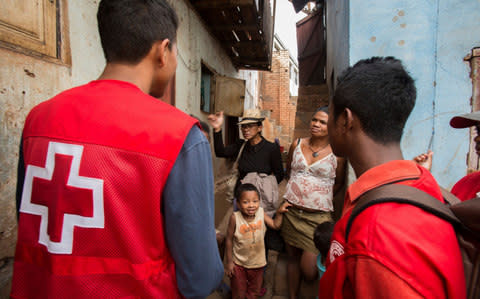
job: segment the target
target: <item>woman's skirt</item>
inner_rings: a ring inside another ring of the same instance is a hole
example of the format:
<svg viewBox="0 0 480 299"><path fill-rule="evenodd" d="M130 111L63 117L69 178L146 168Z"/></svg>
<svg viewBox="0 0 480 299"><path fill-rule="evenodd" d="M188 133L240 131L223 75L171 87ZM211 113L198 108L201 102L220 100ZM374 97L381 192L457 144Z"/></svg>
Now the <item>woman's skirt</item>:
<svg viewBox="0 0 480 299"><path fill-rule="evenodd" d="M333 221L332 218L331 212L309 212L292 206L288 208L288 212L283 215L283 221L281 231L282 236L287 244L300 249L317 254L319 253L313 241L314 232L318 224L328 221Z"/></svg>

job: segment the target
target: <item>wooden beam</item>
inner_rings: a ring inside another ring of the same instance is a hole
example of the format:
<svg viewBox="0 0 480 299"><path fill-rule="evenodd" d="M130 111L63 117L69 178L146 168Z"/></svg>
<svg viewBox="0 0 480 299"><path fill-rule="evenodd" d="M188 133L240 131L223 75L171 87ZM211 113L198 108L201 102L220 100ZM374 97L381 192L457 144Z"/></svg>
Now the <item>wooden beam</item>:
<svg viewBox="0 0 480 299"><path fill-rule="evenodd" d="M240 57L232 57L232 61L237 64L248 65L267 65L269 64L268 57L265 57L265 59L259 59L259 57L258 56L252 57L238 56Z"/></svg>
<svg viewBox="0 0 480 299"><path fill-rule="evenodd" d="M230 42L226 42L228 41L221 42L227 46L228 48L233 47L237 49L242 49L256 47L261 47L263 50L266 46L265 42L261 41L255 41L251 41Z"/></svg>
<svg viewBox="0 0 480 299"><path fill-rule="evenodd" d="M239 6L248 6L255 5L255 4L254 0L197 0L193 2L193 4L197 9L222 9Z"/></svg>
<svg viewBox="0 0 480 299"><path fill-rule="evenodd" d="M259 26L248 24L230 24L232 25L213 26L212 25L212 30L215 31L227 31L236 30L240 31L247 30L245 31L255 30L259 30L260 28Z"/></svg>

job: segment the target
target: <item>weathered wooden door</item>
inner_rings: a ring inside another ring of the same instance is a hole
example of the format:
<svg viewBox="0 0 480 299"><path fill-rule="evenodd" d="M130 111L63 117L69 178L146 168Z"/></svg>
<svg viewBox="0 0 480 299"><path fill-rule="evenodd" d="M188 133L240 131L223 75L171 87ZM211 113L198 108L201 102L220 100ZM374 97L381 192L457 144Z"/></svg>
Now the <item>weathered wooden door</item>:
<svg viewBox="0 0 480 299"><path fill-rule="evenodd" d="M243 113L245 94L245 80L216 75L215 78L215 111L224 111L225 115L241 117Z"/></svg>
<svg viewBox="0 0 480 299"><path fill-rule="evenodd" d="M471 51L463 60L469 62L470 66L470 77L472 81L472 95L471 100L472 112L480 111L480 47L474 47ZM470 138L469 151L467 157L467 169L468 173L480 170L480 160L475 147L476 147L475 137L480 134L474 126L470 130Z"/></svg>
<svg viewBox="0 0 480 299"><path fill-rule="evenodd" d="M2 0L0 12L0 40L1 46L30 55L40 57L44 59L57 59L64 60L67 58L62 56L62 46L67 40L64 39L60 40L61 31L60 24L61 20L60 15L60 6L57 0Z"/></svg>

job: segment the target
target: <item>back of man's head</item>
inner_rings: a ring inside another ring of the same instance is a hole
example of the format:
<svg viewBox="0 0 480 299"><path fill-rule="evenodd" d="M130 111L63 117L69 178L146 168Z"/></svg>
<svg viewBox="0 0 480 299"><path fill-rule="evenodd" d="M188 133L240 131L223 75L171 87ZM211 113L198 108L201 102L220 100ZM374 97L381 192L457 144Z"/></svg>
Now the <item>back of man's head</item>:
<svg viewBox="0 0 480 299"><path fill-rule="evenodd" d="M352 67L348 68L338 79L338 84L333 99L335 120L345 108L349 108L360 120L363 131L376 142L383 144L400 142L406 121L415 104L416 92L414 81L404 68L400 60L390 57L374 57L367 59L361 60Z"/></svg>
<svg viewBox="0 0 480 299"><path fill-rule="evenodd" d="M141 61L148 53L151 49L154 42L166 39L170 40L170 47L176 40L176 33L178 26L178 19L176 13L168 3L164 0L101 0L97 14L97 18L100 37L105 57L108 62L117 62L131 64L135 64Z"/></svg>

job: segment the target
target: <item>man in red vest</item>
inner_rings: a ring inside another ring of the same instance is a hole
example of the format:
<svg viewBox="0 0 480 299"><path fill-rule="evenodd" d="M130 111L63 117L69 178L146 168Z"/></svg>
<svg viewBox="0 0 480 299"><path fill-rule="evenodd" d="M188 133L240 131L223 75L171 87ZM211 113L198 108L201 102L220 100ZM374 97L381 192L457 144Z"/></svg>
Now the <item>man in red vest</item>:
<svg viewBox="0 0 480 299"><path fill-rule="evenodd" d="M17 193L19 224L11 298L192 298L207 297L219 284L223 275L223 267L217 249L214 225L213 181L210 148L195 119L156 98L162 96L177 67L176 33L179 22L175 13L165 0L101 0L97 14L99 33L107 64L100 78L85 85L68 90L33 108L26 119L21 144Z"/></svg>
<svg viewBox="0 0 480 299"><path fill-rule="evenodd" d="M328 128L331 146L335 155L348 158L358 179L349 186L345 198L342 217L335 225L330 248L326 263L327 269L320 281L319 298L466 298L466 291L462 260L459 247L453 227L447 222L412 205L393 203L376 204L363 211L354 220L347 241L345 236L347 223L358 200L363 194L379 186L387 184L401 184L411 186L427 193L443 202L439 186L429 171L413 162L403 159L400 143L405 123L415 104L416 92L414 81L405 70L400 61L392 57L375 57L360 61L345 71L339 79L329 110Z"/></svg>

